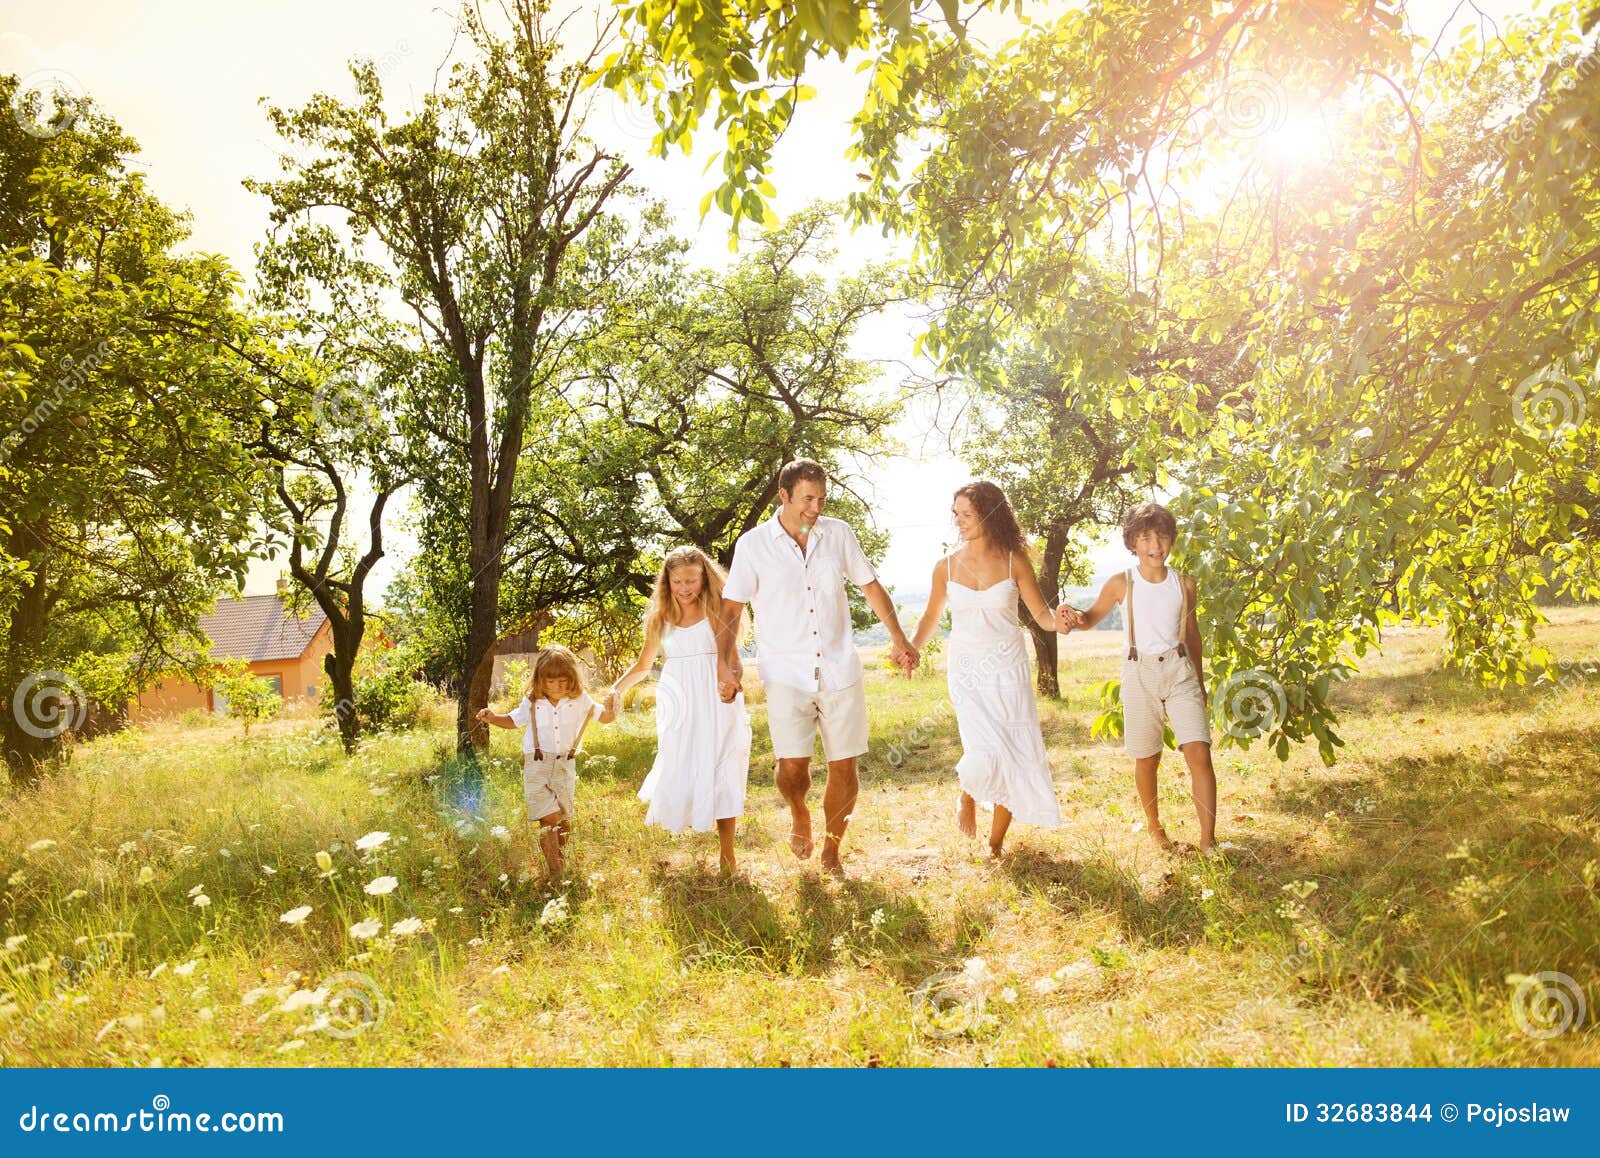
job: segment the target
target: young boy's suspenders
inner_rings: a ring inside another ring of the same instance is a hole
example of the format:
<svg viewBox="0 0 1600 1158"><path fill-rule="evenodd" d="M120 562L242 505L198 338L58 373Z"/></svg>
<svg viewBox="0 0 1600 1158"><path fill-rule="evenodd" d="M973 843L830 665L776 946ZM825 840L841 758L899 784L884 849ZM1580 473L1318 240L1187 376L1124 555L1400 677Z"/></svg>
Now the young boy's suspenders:
<svg viewBox="0 0 1600 1158"><path fill-rule="evenodd" d="M1135 643L1133 605L1134 577L1133 568L1126 572L1125 612L1124 616L1128 648L1127 658L1133 660L1139 659ZM1178 627L1179 642L1176 651L1180 657L1187 657L1184 641L1188 614L1187 589L1182 575L1173 569L1172 573L1175 577L1180 589L1180 613Z"/></svg>
<svg viewBox="0 0 1600 1158"><path fill-rule="evenodd" d="M579 749L584 734L594 715L593 705L586 714L572 745L566 755L558 758L573 758ZM538 739L537 706L535 702L533 714L532 724L535 735L535 749L534 756L536 760L543 760L543 753Z"/></svg>

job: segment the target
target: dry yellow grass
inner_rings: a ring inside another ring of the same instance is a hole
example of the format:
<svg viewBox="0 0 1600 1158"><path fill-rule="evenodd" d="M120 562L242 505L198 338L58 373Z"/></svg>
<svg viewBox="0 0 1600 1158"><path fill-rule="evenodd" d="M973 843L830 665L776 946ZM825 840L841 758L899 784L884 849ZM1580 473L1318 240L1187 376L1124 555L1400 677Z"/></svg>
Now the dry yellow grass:
<svg viewBox="0 0 1600 1158"><path fill-rule="evenodd" d="M768 1065L1597 1065L1593 1018L1547 1039L1518 1027L1509 976L1563 973L1590 1004L1600 998L1600 816L1592 786L1600 756L1600 681L1568 668L1560 685L1487 692L1435 667L1435 633L1400 630L1340 693L1346 746L1331 770L1306 748L1282 765L1262 751L1218 750L1220 862L1157 852L1139 830L1128 760L1089 738L1090 687L1115 672L1115 638L1073 637L1062 664L1066 702L1040 706L1065 820L1060 830L1015 829L1006 861L993 867L954 828L956 736L942 679L869 675L873 741L840 882L789 855L759 706L748 815L739 840L745 880L719 883L712 837L676 839L646 828L634 793L653 753L648 727L593 728L566 882L525 881L515 735L497 735L479 828L458 832L449 806L462 798L444 730L374 737L350 760L308 720L281 720L244 742L230 725L140 730L86 744L67 771L0 806L4 939L0 1047L9 1065L747 1064ZM1559 656L1600 661L1600 611L1564 610L1540 637ZM1163 764L1162 809L1173 837L1192 839L1194 818L1179 760ZM1548 988L1533 993L1531 1029L1560 1008ZM391 834L380 848L358 852L353 842L372 830ZM358 941L349 928L371 916L385 931ZM369 897L361 885L389 874L396 891ZM280 914L310 904L304 925L283 924ZM398 936L393 925L412 916L423 929ZM366 1027L357 998L382 1017Z"/></svg>

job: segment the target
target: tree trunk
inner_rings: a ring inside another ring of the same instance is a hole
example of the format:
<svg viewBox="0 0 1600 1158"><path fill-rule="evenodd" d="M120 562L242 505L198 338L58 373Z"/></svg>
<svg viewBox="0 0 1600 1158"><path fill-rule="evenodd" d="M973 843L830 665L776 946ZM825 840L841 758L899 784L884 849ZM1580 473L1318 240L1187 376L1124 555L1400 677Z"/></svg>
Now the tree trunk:
<svg viewBox="0 0 1600 1158"><path fill-rule="evenodd" d="M341 632L336 630L334 648L324 657L323 666L333 693L335 718L344 750L348 755L354 752L359 735L360 722L357 717L353 679L354 658L360 642L359 633L353 643L339 639Z"/></svg>
<svg viewBox="0 0 1600 1158"><path fill-rule="evenodd" d="M5 758L13 785L21 789L37 784L44 766L61 752L62 723L72 724L83 706L54 692L62 685L36 670L46 632L47 605L43 567L37 565L29 583L21 593L11 613L6 642L3 726Z"/></svg>
<svg viewBox="0 0 1600 1158"><path fill-rule="evenodd" d="M1058 667L1059 637L1055 632L1042 630L1028 614L1023 620L1029 624L1034 646L1036 665L1036 684L1039 694L1052 699L1061 699ZM1053 611L1060 601L1060 572L1070 534L1070 526L1059 522L1052 525L1046 537L1045 547L1038 578L1041 593L1047 606Z"/></svg>

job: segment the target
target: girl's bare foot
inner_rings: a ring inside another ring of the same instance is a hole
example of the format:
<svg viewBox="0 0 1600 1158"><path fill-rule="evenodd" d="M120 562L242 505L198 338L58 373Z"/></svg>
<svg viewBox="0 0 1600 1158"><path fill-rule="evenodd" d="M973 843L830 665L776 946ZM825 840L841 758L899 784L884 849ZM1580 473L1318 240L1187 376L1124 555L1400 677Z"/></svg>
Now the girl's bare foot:
<svg viewBox="0 0 1600 1158"><path fill-rule="evenodd" d="M1171 851L1176 847L1162 826L1158 824L1149 829L1149 833L1152 840L1160 849Z"/></svg>
<svg viewBox="0 0 1600 1158"><path fill-rule="evenodd" d="M957 818L958 828L962 835L971 838L976 838L976 821L975 817L976 803L973 797L963 791L958 804L958 814Z"/></svg>

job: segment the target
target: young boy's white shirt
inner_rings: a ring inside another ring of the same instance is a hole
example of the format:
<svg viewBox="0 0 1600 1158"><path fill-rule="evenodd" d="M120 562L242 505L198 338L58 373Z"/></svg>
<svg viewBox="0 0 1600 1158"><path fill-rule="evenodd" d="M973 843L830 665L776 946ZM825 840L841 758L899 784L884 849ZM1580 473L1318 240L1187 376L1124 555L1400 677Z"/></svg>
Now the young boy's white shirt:
<svg viewBox="0 0 1600 1158"><path fill-rule="evenodd" d="M536 703L524 697L508 715L513 724L524 729L523 752L529 754L540 751L549 756L563 756L574 746L584 721L601 706L585 692L576 697L561 700L554 704L542 695Z"/></svg>

